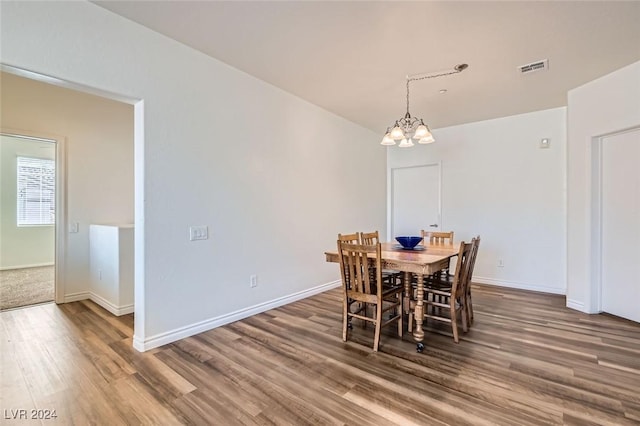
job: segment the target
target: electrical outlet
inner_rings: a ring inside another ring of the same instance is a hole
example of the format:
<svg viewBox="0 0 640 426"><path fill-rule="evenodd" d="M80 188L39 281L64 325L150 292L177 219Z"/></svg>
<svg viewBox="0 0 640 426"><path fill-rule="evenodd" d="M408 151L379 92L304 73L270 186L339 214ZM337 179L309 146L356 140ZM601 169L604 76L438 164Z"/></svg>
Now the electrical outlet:
<svg viewBox="0 0 640 426"><path fill-rule="evenodd" d="M504 267L504 263L503 259L498 259L497 263L497 267Z"/></svg>
<svg viewBox="0 0 640 426"><path fill-rule="evenodd" d="M201 226L191 226L189 229L189 237L190 241L200 240L204 240L208 239L208 228L205 224Z"/></svg>
<svg viewBox="0 0 640 426"><path fill-rule="evenodd" d="M250 287L253 288L257 287L257 275L251 275L250 278Z"/></svg>

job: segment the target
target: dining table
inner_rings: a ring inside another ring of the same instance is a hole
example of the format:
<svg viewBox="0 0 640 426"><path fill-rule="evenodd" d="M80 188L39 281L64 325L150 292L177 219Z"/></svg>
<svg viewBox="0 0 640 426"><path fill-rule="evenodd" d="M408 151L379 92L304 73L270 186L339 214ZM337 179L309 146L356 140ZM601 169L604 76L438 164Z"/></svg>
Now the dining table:
<svg viewBox="0 0 640 426"><path fill-rule="evenodd" d="M381 261L383 269L404 272L403 309L406 314L412 314L415 320L416 326L412 333L414 339L416 343L418 352L422 352L424 345L423 315L424 311L424 276L433 274L449 267L450 259L458 254L458 249L453 245L419 245L412 249L406 249L396 243L381 243ZM325 251L326 262L340 263L337 247L332 251ZM413 274L416 274L416 290L414 299L411 283ZM371 253L371 257L375 257L375 253Z"/></svg>

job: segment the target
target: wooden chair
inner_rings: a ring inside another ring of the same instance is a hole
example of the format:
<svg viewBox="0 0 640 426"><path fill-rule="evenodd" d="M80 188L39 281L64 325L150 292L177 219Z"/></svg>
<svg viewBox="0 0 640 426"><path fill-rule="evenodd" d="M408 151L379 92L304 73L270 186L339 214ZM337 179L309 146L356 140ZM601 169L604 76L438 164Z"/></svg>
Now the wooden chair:
<svg viewBox="0 0 640 426"><path fill-rule="evenodd" d="M451 324L454 341L459 342L457 321L459 316L462 320L462 325L464 333L468 331L467 293L467 286L470 281L469 276L469 269L471 262L471 257L472 249L475 244L475 240L469 243L461 242L455 272L449 288L446 282L429 282L425 283L424 295L424 318L428 318L440 321L447 322ZM440 315L444 309L449 310L449 316L447 317ZM431 307L436 309L429 309Z"/></svg>
<svg viewBox="0 0 640 426"><path fill-rule="evenodd" d="M383 270L382 274L383 284L390 286L401 284L402 273L398 271L388 270ZM366 233L362 232L359 233L360 239L360 243L364 245L374 245L379 243L379 233L380 232L376 231Z"/></svg>
<svg viewBox="0 0 640 426"><path fill-rule="evenodd" d="M369 233L361 232L359 233L360 237L360 242L365 245L374 245L380 242L379 239L379 233L378 231L374 231L372 232L367 232Z"/></svg>
<svg viewBox="0 0 640 426"><path fill-rule="evenodd" d="M423 237L422 244L426 246L427 242L429 246L446 245L453 246L454 231L446 232L435 232L431 231L421 230L421 236ZM439 271L434 274L429 276L424 276L425 280L440 280L444 276L448 276L450 269L448 265L445 269ZM415 274L412 278L412 285L416 285L416 279Z"/></svg>
<svg viewBox="0 0 640 426"><path fill-rule="evenodd" d="M454 231L446 232L436 232L421 230L421 235L423 238L423 244L427 246L427 241L431 245L453 245L454 239Z"/></svg>
<svg viewBox="0 0 640 426"><path fill-rule="evenodd" d="M479 248L480 241L480 237L479 235L472 240L474 243L472 250L469 268L468 277L468 282L466 290L466 294L467 320L469 326L473 325L474 316L473 311L473 307L471 293L471 286L473 278L473 273L476 259Z"/></svg>
<svg viewBox="0 0 640 426"><path fill-rule="evenodd" d="M380 243L373 245L362 245L345 242L337 240L343 287L343 340L347 341L349 326L353 317L368 322L372 322L375 326L373 350L377 351L379 346L381 327L396 322L399 336L402 337L403 330L402 317L402 285L383 289L381 264L382 260ZM371 304L374 308L373 315L369 317L367 308ZM391 318L383 320L383 314L391 310ZM371 279L370 269L375 269L375 283ZM375 257L369 258L372 254Z"/></svg>
<svg viewBox="0 0 640 426"><path fill-rule="evenodd" d="M355 244L359 244L360 242L360 237L358 233L353 233L351 234L338 234L338 241L340 241Z"/></svg>
<svg viewBox="0 0 640 426"><path fill-rule="evenodd" d="M359 244L360 242L360 237L358 233L352 233L350 234L338 234L338 241L340 241L353 244Z"/></svg>
<svg viewBox="0 0 640 426"><path fill-rule="evenodd" d="M480 237L479 235L472 239L473 244L469 262L470 262L466 286L466 305L467 319L468 327L472 325L474 320L472 299L471 292L471 288L474 270L480 242ZM450 288L453 280L453 276L449 274L438 276L433 276L425 277L425 286L437 287L441 289L446 288Z"/></svg>

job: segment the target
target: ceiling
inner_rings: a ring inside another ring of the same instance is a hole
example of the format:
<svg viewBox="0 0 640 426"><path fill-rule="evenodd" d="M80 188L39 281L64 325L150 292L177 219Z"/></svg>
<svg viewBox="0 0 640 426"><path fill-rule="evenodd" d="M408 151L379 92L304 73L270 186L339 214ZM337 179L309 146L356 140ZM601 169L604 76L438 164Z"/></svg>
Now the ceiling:
<svg viewBox="0 0 640 426"><path fill-rule="evenodd" d="M464 72L450 76L411 82L411 113L436 128L567 105L567 91L640 59L640 1L532 2L435 1L429 2L378 2L300 1L296 2L246 1L94 1L100 6L183 43L343 117L381 134L406 112L406 76L452 70L456 64L466 63L470 65ZM549 70L522 75L516 67L548 58Z"/></svg>

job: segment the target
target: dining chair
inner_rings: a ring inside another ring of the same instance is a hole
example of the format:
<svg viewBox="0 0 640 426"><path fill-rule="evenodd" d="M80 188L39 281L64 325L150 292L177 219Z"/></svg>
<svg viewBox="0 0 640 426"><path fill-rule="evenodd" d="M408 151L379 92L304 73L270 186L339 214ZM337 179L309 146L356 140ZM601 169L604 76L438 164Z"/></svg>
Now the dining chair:
<svg viewBox="0 0 640 426"><path fill-rule="evenodd" d="M360 237L359 233L355 232L357 233L343 234L338 234L338 241L340 241L353 244L360 244ZM367 309L367 308L366 304L358 303L358 310L362 309L363 310ZM364 325L365 329L366 327L366 322ZM351 326L351 324L348 325Z"/></svg>
<svg viewBox="0 0 640 426"><path fill-rule="evenodd" d="M469 326L472 326L474 318L473 307L471 292L471 287L473 279L473 274L480 243L480 234L471 241L475 243L473 244L469 268L468 277L468 282L466 288L466 293L467 321Z"/></svg>
<svg viewBox="0 0 640 426"><path fill-rule="evenodd" d="M466 288L466 305L467 321L469 328L473 323L474 318L471 292L471 288L473 280L473 276L475 265L480 243L480 235L479 235L472 239L473 244L469 262L469 270L466 279L467 279ZM453 276L449 274L437 276L431 276L425 277L425 286L437 287L441 289L450 288L453 280Z"/></svg>
<svg viewBox="0 0 640 426"><path fill-rule="evenodd" d="M347 341L351 320L354 318L373 323L375 327L373 347L373 351L378 351L382 327L396 322L398 335L402 338L403 328L402 311L401 307L403 289L401 285L383 288L382 281L382 266L381 244L369 245L355 244L339 240L337 241L343 288L343 341ZM375 269L375 280L371 279L370 269ZM374 308L371 317L367 308L370 304ZM382 315L387 312L391 312L391 316L385 320Z"/></svg>
<svg viewBox="0 0 640 426"><path fill-rule="evenodd" d="M398 271L384 269L382 273L383 284L391 286L401 284L400 280L402 279L402 273ZM360 243L364 245L374 245L380 242L378 230L371 232L359 232L360 239Z"/></svg>
<svg viewBox="0 0 640 426"><path fill-rule="evenodd" d="M454 340L457 344L459 341L457 319L461 318L463 331L467 333L468 329L467 296L467 286L469 282L469 269L471 262L471 255L472 249L475 244L475 239L469 243L461 242L456 265L456 269L449 286L449 283L445 281L429 281L425 282L424 294L424 308L423 317L450 323L452 330ZM443 311L448 311L448 316L442 316Z"/></svg>
<svg viewBox="0 0 640 426"><path fill-rule="evenodd" d="M444 232L440 232L421 230L421 235L423 238L422 244L426 246L428 241L428 246L433 246L444 245L453 246L454 242L454 231ZM435 276L439 278L442 274L448 275L450 271L449 265L442 270L437 272Z"/></svg>
<svg viewBox="0 0 640 426"><path fill-rule="evenodd" d="M338 240L341 241L354 244L359 244L360 242L360 237L358 233L352 233L350 234L338 234Z"/></svg>
<svg viewBox="0 0 640 426"><path fill-rule="evenodd" d="M454 231L446 232L437 232L431 231L421 230L421 235L423 238L423 244L426 246L427 242L431 245L453 245L454 239Z"/></svg>

